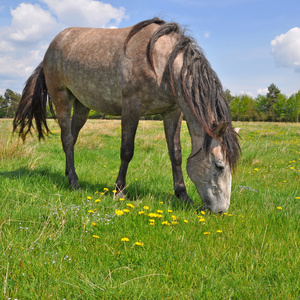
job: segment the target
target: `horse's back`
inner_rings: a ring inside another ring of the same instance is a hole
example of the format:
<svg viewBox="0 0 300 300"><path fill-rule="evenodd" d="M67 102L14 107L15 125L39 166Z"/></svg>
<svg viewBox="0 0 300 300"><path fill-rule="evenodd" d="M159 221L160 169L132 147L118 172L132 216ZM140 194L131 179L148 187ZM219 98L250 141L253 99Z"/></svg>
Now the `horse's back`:
<svg viewBox="0 0 300 300"><path fill-rule="evenodd" d="M50 91L60 89L66 88L71 91L73 95L88 107L108 114L117 115L121 115L122 105L122 98L135 93L136 97L144 101L144 110L141 114L153 114L163 112L169 104L165 105L162 100L163 95L159 95L160 91L158 75L163 73L158 70L157 75L149 68L146 51L149 40L158 26L154 24L149 26L132 38L127 47L127 54L125 54L124 45L126 39L132 27L117 29L104 29L75 27L66 29L57 35L50 45L45 55L44 62L44 69L47 85ZM157 57L161 60L164 56L158 53ZM160 48L165 52L165 47ZM152 101L158 101L158 103L152 103ZM161 63L162 67L162 71L164 63Z"/></svg>

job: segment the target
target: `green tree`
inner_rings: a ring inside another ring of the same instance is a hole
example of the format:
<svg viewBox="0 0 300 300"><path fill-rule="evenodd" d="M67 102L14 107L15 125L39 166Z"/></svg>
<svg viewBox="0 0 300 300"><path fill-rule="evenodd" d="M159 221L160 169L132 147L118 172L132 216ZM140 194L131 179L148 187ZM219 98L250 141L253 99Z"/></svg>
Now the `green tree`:
<svg viewBox="0 0 300 300"><path fill-rule="evenodd" d="M226 89L224 92L224 96L227 101L228 104L230 105L230 104L234 99L235 97L231 95L231 93L229 89Z"/></svg>
<svg viewBox="0 0 300 300"><path fill-rule="evenodd" d="M232 100L230 104L230 108L232 116L232 119L238 121L250 121L257 120L258 115L257 112L256 104L255 100L251 97L247 95L240 95L242 96L237 96Z"/></svg>
<svg viewBox="0 0 300 300"><path fill-rule="evenodd" d="M21 95L9 89L8 88L5 92L4 96L5 97L1 96L0 101L0 117L13 118L16 111L18 105L21 98Z"/></svg>

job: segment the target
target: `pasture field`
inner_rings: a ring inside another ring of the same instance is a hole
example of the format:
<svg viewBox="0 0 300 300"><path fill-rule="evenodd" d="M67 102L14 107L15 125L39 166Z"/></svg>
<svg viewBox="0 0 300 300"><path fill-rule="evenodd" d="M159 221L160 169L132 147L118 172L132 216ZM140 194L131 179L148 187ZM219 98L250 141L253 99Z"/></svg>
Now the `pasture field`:
<svg viewBox="0 0 300 300"><path fill-rule="evenodd" d="M141 121L137 133L135 155L129 169L127 181L128 185L126 199L118 199L114 194L114 184L120 163L119 157L120 139L120 120L89 120L81 132L75 151L76 168L82 189L77 191L71 189L64 175L65 161L60 140L59 129L55 121L48 121L53 134L39 144L36 137L29 137L25 144L12 135L12 120L0 120L0 299L300 299L300 255L299 251L300 183L300 124L270 123L235 123L235 127L240 127L242 154L237 170L233 178L231 205L227 214L221 216L199 211L201 202L194 186L185 174L188 191L196 205L188 207L180 204L172 194L172 174L165 141L162 121ZM182 128L182 139L184 168L190 149L190 139L185 122Z"/></svg>

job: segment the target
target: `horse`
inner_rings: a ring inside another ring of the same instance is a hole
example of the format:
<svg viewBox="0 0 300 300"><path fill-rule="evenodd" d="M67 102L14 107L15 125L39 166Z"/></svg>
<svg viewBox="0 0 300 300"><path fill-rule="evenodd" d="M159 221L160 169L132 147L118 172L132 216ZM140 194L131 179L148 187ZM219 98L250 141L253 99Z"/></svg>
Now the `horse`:
<svg viewBox="0 0 300 300"><path fill-rule="evenodd" d="M76 189L80 187L74 164L74 147L80 131L86 122L91 109L114 116L121 116L122 135L120 154L121 164L115 185L118 193L125 194L127 169L134 153L134 140L139 121L141 116L158 114L162 116L169 155L172 167L174 191L177 198L186 203L193 203L187 192L183 177L180 138L180 127L184 115L191 139L191 154L187 160L187 174L195 185L204 203L203 209L208 209L215 213L222 213L227 211L230 203L232 175L237 163L240 152L237 130L233 128L229 107L224 95L222 84L201 49L193 38L186 35L185 31L176 23L165 21L155 17L130 27L113 29L72 27L65 29L56 36L50 44L41 63L26 81L13 123L13 132L18 132L23 141L35 126L40 140L50 133L46 120L47 102L52 113L56 112L56 116L61 129L61 140L66 159L65 173L71 186Z"/></svg>

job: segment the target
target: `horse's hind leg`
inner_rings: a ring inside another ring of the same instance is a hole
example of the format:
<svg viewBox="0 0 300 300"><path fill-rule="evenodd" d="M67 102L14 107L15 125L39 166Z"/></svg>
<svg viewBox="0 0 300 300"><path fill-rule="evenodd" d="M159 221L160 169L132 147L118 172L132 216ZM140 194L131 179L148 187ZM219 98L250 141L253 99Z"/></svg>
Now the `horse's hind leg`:
<svg viewBox="0 0 300 300"><path fill-rule="evenodd" d="M74 160L74 145L76 141L79 131L78 126L75 126L76 122L74 120L78 114L75 112L78 105L75 97L69 90L65 88L55 89L51 87L50 90L50 95L55 105L58 122L60 126L61 130L61 138L63 149L65 153L66 159L66 168L65 173L71 186L75 188L79 188L78 181L78 177L75 171ZM74 113L73 122L71 119L71 111L74 103Z"/></svg>
<svg viewBox="0 0 300 300"><path fill-rule="evenodd" d="M165 133L168 146L169 154L172 166L174 187L175 195L181 200L188 203L193 203L193 202L187 193L186 188L183 177L182 169L181 165L182 163L182 159L180 139L180 131L182 119L182 115L181 110L177 109L165 113L161 116L163 117Z"/></svg>
<svg viewBox="0 0 300 300"><path fill-rule="evenodd" d="M137 128L139 121L140 114L140 110L138 106L132 107L133 102L128 99L128 101L124 100L123 102L122 115L122 119L121 123L122 127L122 133L121 152L120 157L121 155L121 164L118 176L116 182L116 189L121 196L123 194L126 186L126 177L128 166L133 156L134 152L134 141Z"/></svg>
<svg viewBox="0 0 300 300"><path fill-rule="evenodd" d="M76 142L78 137L79 132L86 122L87 120L90 109L85 106L77 99L76 99L73 106L73 112L71 130L73 138L74 146Z"/></svg>

